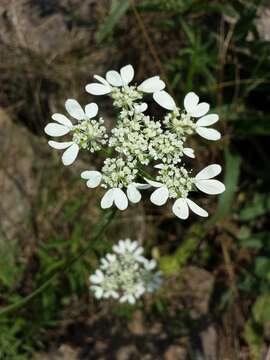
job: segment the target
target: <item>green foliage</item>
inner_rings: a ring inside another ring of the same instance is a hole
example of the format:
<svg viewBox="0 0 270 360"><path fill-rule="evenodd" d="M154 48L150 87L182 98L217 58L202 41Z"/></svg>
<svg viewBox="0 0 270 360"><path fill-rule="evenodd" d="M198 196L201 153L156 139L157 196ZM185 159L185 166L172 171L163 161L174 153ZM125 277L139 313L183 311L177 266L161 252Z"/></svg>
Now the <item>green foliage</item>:
<svg viewBox="0 0 270 360"><path fill-rule="evenodd" d="M240 167L241 159L239 155L235 155L231 153L226 148L225 153L225 177L224 181L226 188L226 190L219 198L218 208L216 213L210 221L210 223L214 224L219 220L230 214L231 211L233 210L232 207L234 201L240 174Z"/></svg>
<svg viewBox="0 0 270 360"><path fill-rule="evenodd" d="M239 215L239 219L243 221L248 221L256 219L256 218L265 214L270 211L270 196L267 194L255 194L255 195L252 201L243 209L242 210Z"/></svg>
<svg viewBox="0 0 270 360"><path fill-rule="evenodd" d="M117 24L121 19L128 9L130 5L130 1L128 0L115 0L117 1L113 2L111 10L109 15L106 19L105 23L102 25L96 35L96 38L98 42L102 42L107 36L111 34Z"/></svg>
<svg viewBox="0 0 270 360"><path fill-rule="evenodd" d="M0 325L1 329L0 336L0 360L28 360L29 358L27 354L32 352L33 350L32 348L27 346L24 342L19 336L23 328L26 328L25 320L21 318L17 318L10 322L1 320Z"/></svg>
<svg viewBox="0 0 270 360"><path fill-rule="evenodd" d="M197 224L192 226L186 236L184 240L181 244L177 249L173 255L169 256L164 256L159 259L159 264L162 271L167 275L173 274L178 271L187 264L189 259L194 253L198 246L200 241L204 238L205 234L205 229L201 225Z"/></svg>

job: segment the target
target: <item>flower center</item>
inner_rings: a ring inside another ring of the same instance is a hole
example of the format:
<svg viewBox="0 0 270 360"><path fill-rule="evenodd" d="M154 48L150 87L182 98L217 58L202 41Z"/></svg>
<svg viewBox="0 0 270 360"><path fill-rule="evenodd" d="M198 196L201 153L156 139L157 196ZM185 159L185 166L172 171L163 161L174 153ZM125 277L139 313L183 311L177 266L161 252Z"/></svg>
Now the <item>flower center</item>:
<svg viewBox="0 0 270 360"><path fill-rule="evenodd" d="M121 158L108 158L104 161L104 165L102 169L102 176L103 182L102 186L106 188L108 187L113 188L121 188L126 187L133 182L137 175L138 171L136 167L137 164L135 160L133 161L125 161Z"/></svg>
<svg viewBox="0 0 270 360"><path fill-rule="evenodd" d="M73 136L73 142L77 144L81 149L87 149L91 152L97 151L101 149L101 145L106 145L107 139L106 128L102 125L104 121L101 117L99 120L87 119L82 121L78 124L74 126L72 130Z"/></svg>
<svg viewBox="0 0 270 360"><path fill-rule="evenodd" d="M194 122L191 118L189 114L188 114L184 111L180 113L180 109L178 107L177 109L170 113L166 115L165 119L164 120L164 124L176 134L180 137L191 135L194 133L196 127Z"/></svg>
<svg viewBox="0 0 270 360"><path fill-rule="evenodd" d="M113 100L114 100L113 105L119 108L128 108L132 107L133 103L143 98L143 94L138 91L137 90L135 86L125 86L118 88L119 87L114 87L111 92L111 96Z"/></svg>
<svg viewBox="0 0 270 360"><path fill-rule="evenodd" d="M189 175L188 171L183 167L178 168L173 165L164 165L164 167L159 171L159 175L158 175L156 180L166 185L169 191L169 196L172 198L186 198L191 190L192 190L194 185L195 179Z"/></svg>

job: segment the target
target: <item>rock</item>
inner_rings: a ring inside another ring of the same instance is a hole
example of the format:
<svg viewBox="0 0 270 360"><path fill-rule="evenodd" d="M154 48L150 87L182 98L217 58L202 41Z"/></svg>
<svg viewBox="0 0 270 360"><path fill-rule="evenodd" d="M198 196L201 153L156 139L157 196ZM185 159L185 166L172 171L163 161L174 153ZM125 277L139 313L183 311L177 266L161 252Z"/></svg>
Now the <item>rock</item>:
<svg viewBox="0 0 270 360"><path fill-rule="evenodd" d="M203 352L205 359L210 360L214 360L218 359L218 337L217 332L214 326L212 325L207 328L201 332L200 336L202 344Z"/></svg>
<svg viewBox="0 0 270 360"><path fill-rule="evenodd" d="M129 360L135 358L136 360L137 356L137 350L135 346L131 344L120 348L117 352L116 355L116 359L119 360Z"/></svg>
<svg viewBox="0 0 270 360"><path fill-rule="evenodd" d="M143 313L141 311L137 311L133 314L133 318L130 324L129 325L129 329L132 334L137 335L142 335L145 333L145 329L143 317Z"/></svg>
<svg viewBox="0 0 270 360"><path fill-rule="evenodd" d="M0 136L0 144L2 156L0 162L0 185L1 191L0 214L1 221L0 228L3 235L1 239L11 240L15 239L17 234L23 231L26 225L26 221L31 208L31 198L35 195L37 186L35 180L35 175L32 168L33 159L34 155L34 151L31 145L31 139L32 135L19 126L14 124L6 112L0 108L0 125L1 129Z"/></svg>
<svg viewBox="0 0 270 360"><path fill-rule="evenodd" d="M48 353L39 353L35 355L34 360L79 360L78 351L66 344L62 344L57 350L51 351Z"/></svg>
<svg viewBox="0 0 270 360"><path fill-rule="evenodd" d="M164 359L167 360L186 360L187 354L187 350L183 347L179 345L173 345L169 346L164 355Z"/></svg>
<svg viewBox="0 0 270 360"><path fill-rule="evenodd" d="M47 55L51 54L55 55L63 52L69 47L72 40L77 39L81 39L86 36L86 31L77 26L75 33L69 30L70 19L77 19L78 25L83 22L86 26L86 17L88 20L88 25L94 26L96 15L92 7L94 0L76 1L70 3L64 0L46 1L41 0L33 2L26 0L16 0L10 1L4 0L1 2L0 15L0 39L6 44L11 44L15 47L27 48L41 55Z"/></svg>
<svg viewBox="0 0 270 360"><path fill-rule="evenodd" d="M183 286L182 293L184 299L189 305L192 310L191 314L194 319L196 319L208 313L209 308L209 304L214 284L214 278L212 274L207 271L203 269L191 266L185 268L181 275L182 285Z"/></svg>
<svg viewBox="0 0 270 360"><path fill-rule="evenodd" d="M264 6L263 6L259 9L258 14L258 18L256 22L258 31L261 38L265 41L270 41L270 7Z"/></svg>

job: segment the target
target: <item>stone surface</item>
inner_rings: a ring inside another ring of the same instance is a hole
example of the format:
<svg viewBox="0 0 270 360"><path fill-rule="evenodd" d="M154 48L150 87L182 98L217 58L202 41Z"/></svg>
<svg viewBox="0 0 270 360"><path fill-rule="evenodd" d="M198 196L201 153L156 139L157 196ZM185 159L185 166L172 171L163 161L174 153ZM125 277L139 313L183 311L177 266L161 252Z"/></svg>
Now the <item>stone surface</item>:
<svg viewBox="0 0 270 360"><path fill-rule="evenodd" d="M0 146L2 155L0 159L0 189L1 193L0 212L0 216L1 220L0 224L1 238L5 240L12 240L18 232L23 231L26 225L27 217L31 208L31 198L35 195L36 191L35 175L32 168L34 153L31 143L31 134L24 129L14 124L6 112L0 108Z"/></svg>
<svg viewBox="0 0 270 360"><path fill-rule="evenodd" d="M164 355L164 359L167 360L186 360L187 352L187 350L183 347L179 345L173 345L169 346Z"/></svg>
<svg viewBox="0 0 270 360"><path fill-rule="evenodd" d="M36 1L20 0L2 0L0 8L0 39L5 43L17 47L26 48L43 55L63 53L70 44L71 40L75 38L78 40L86 36L86 30L79 26L89 24L94 25L96 21L96 13L93 6L98 2L93 0L75 1L70 2L63 0L48 1L40 0ZM78 23L74 32L70 29L69 25L72 20L78 18Z"/></svg>
<svg viewBox="0 0 270 360"><path fill-rule="evenodd" d="M257 28L260 35L262 39L266 41L270 41L270 9L269 4L267 8L267 6L262 6L258 12Z"/></svg>
<svg viewBox="0 0 270 360"><path fill-rule="evenodd" d="M182 293L183 297L187 299L190 306L192 310L191 314L194 319L198 318L208 313L209 308L209 304L214 284L214 279L213 275L204 269L193 266L189 266L183 271L181 277L183 288Z"/></svg>
<svg viewBox="0 0 270 360"><path fill-rule="evenodd" d="M66 344L62 344L57 350L49 352L50 353L37 353L34 358L34 360L77 360L79 359L78 355L78 351L75 349Z"/></svg>

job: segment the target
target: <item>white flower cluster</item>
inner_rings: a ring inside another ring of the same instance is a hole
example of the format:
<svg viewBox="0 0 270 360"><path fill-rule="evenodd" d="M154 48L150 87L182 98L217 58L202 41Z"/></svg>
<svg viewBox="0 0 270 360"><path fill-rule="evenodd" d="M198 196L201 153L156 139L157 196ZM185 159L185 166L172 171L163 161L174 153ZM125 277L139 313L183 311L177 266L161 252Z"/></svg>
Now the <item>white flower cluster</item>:
<svg viewBox="0 0 270 360"><path fill-rule="evenodd" d="M219 120L218 114L209 114L209 104L199 101L199 97L192 91L185 96L183 109L177 107L172 97L164 90L166 84L157 76L152 77L137 85L129 85L134 77L134 69L130 64L121 68L120 72L114 71L107 71L105 78L98 75L93 76L97 82L86 85L86 91L93 95L109 95L120 114L114 126L109 133L102 118L96 119L99 107L94 103L87 104L84 111L75 99L66 100L66 111L78 122L75 126L65 115L55 114L52 117L55 122L47 124L44 131L51 136L58 137L71 134L73 140L64 142L49 141L50 146L57 149L66 149L62 158L64 165L71 165L75 160L80 149L93 153L101 150L101 156L106 155L101 171L92 170L84 171L81 175L89 188L94 188L100 185L107 190L101 201L101 208L106 209L114 205L120 210L124 210L128 207L128 203L138 203L141 199L140 190L155 187L150 199L155 205L162 206L169 198L174 200L172 210L175 215L181 219L186 219L191 211L205 218L209 214L189 198L191 192L199 190L207 194L221 194L225 189L224 185L219 181L213 178L221 172L221 167L216 164L209 165L195 176L186 168L185 157L195 158L194 150L186 146L187 137L196 133L209 140L218 140L221 136L218 131L209 127ZM144 96L152 94L154 100L161 106L169 111L163 120L156 120L145 113L149 107L144 101Z"/></svg>
<svg viewBox="0 0 270 360"><path fill-rule="evenodd" d="M95 272L90 278L91 285L90 288L96 298L99 299L103 298L106 299L110 298L117 299L122 303L126 302L132 304L133 304L145 293L152 293L159 288L162 282L162 273L159 271L154 271L156 267L156 261L146 259L143 255L143 248L139 245L137 241L132 241L129 239L124 240L120 240L118 244L113 246L113 253L106 254L104 258L101 259L99 268Z"/></svg>

